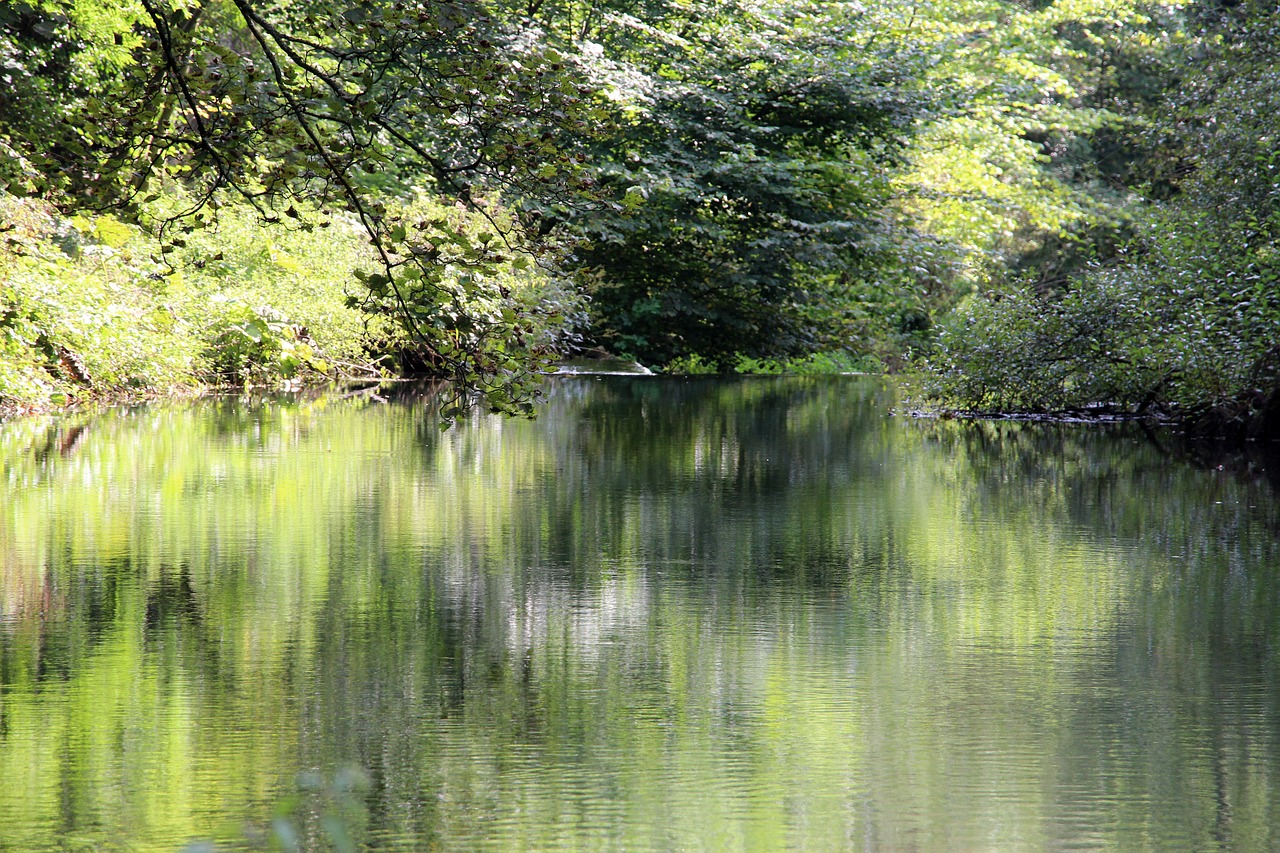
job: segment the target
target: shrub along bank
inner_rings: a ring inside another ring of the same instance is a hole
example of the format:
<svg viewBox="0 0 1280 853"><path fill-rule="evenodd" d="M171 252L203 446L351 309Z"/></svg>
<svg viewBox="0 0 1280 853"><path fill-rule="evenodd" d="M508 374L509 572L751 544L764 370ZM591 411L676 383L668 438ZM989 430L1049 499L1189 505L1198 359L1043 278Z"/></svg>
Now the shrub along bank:
<svg viewBox="0 0 1280 853"><path fill-rule="evenodd" d="M182 256L160 257L158 242L140 227L124 224L110 215L63 217L39 201L2 198L0 216L5 231L0 248L0 411L14 413L100 399L190 392L212 385L258 383L332 375L345 363L371 369L370 355L395 341L389 323L346 306L344 288L363 251L355 230L340 228L332 234L263 230L244 212L229 211L216 230L200 235L200 260Z"/></svg>
<svg viewBox="0 0 1280 853"><path fill-rule="evenodd" d="M1274 142L1280 135L1280 12L1266 4L1246 2L1231 7L1194 9L1189 20L1202 33L1182 61L1197 73L1173 79L1139 138L1151 181L1141 189L1152 196L1161 191L1169 198L1141 206L1132 217L1132 234L1111 257L1098 257L1059 281L1007 279L977 296L947 321L930 364L929 391L946 405L976 412L1050 412L1104 405L1131 416L1164 415L1195 433L1237 439L1280 439L1280 151Z"/></svg>
<svg viewBox="0 0 1280 853"><path fill-rule="evenodd" d="M264 227L248 206L222 208L217 223L161 242L143 226L122 223L111 215L62 217L41 201L0 196L0 385L0 415L12 415L79 403L160 395L180 395L217 387L274 386L352 376L379 377L405 372L414 366L403 363L405 335L391 307L370 301L357 273L372 266L366 237L355 225L334 216L326 228ZM577 318L571 293L529 267L497 271L502 283L537 316L540 303L554 302L560 310L555 319L530 326L530 341L568 336ZM423 199L406 205L407 215L440 215L440 206ZM473 227L464 214L452 212L462 230Z"/></svg>

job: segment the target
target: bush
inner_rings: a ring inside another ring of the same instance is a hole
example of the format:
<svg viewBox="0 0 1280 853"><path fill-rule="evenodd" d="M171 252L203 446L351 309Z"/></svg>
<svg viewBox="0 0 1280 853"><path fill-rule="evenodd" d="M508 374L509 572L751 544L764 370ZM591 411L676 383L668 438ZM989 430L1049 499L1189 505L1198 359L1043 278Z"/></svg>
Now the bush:
<svg viewBox="0 0 1280 853"><path fill-rule="evenodd" d="M522 245L507 211L497 204L481 203L484 212L444 204L425 193L389 206L388 221L405 233L450 235L449 241L421 243L420 250L433 259L429 266L402 265L394 284L378 273L365 274L366 294L348 301L400 330L401 371L449 374L451 368L429 349L445 339L456 354L463 351L473 364L500 378L496 383L485 382L489 405L525 412L539 367L546 367L580 342L579 330L586 324L586 303L575 284L536 261L528 246Z"/></svg>
<svg viewBox="0 0 1280 853"><path fill-rule="evenodd" d="M1151 141L1181 152L1173 162L1179 194L1161 207L1152 206L1136 224L1135 237L1112 261L1072 276L1063 290L1042 293L1024 284L1005 285L974 300L940 336L940 350L930 363L929 392L947 405L984 411L1053 410L1104 403L1138 414L1162 408L1198 431L1245 436L1280 436L1280 206L1279 156L1273 141L1280 133L1280 76L1274 57L1280 16L1272 6L1247 2L1221 12L1218 37L1204 41L1198 71L1169 93L1151 132Z"/></svg>
<svg viewBox="0 0 1280 853"><path fill-rule="evenodd" d="M138 250L137 232L106 216L98 220L100 227L83 219L65 220L40 203L0 197L0 219L9 225L0 255L0 403L6 408L38 407L89 398L108 390L135 393L168 391L195 385L193 352L199 351L192 328L155 294L162 277L157 266Z"/></svg>
<svg viewBox="0 0 1280 853"><path fill-rule="evenodd" d="M291 379L308 374L324 375L330 371L329 364L320 357L306 327L290 323L282 313L267 306L252 307L237 298L215 297L216 309L211 327L213 333L206 359L213 376L222 384L262 385L278 378Z"/></svg>
<svg viewBox="0 0 1280 853"><path fill-rule="evenodd" d="M350 270L366 251L353 228L338 227L324 234L262 229L251 211L234 207L226 210L218 226L178 236L162 258L151 235L109 216L64 218L40 202L0 196L0 219L5 225L0 254L0 410L26 410L113 395L169 393L220 384L266 384L330 371L330 358L365 363L367 350L395 336L385 321L346 306Z"/></svg>
<svg viewBox="0 0 1280 853"><path fill-rule="evenodd" d="M372 252L356 222L303 209L286 224L265 227L255 210L243 204L222 206L215 221L199 217L165 233L162 243L140 228L108 216L64 218L39 202L0 197L0 222L8 223L0 256L0 409L28 409L108 395L170 392L207 385L268 385L358 369L365 374L397 357L402 370L426 367L404 326L404 303L371 293ZM491 364L519 369L531 352L546 361L575 344L586 308L572 283L549 274L516 250L502 263L479 271L463 257L443 259L438 289L404 290L408 307L419 321L449 325L448 333L465 337L467 327L486 330L473 343ZM438 218L477 247L494 240L491 223L480 214L444 206L425 197L395 206L390 215L404 219ZM158 200L151 212L158 222L185 202L178 193Z"/></svg>
<svg viewBox="0 0 1280 853"><path fill-rule="evenodd" d="M1151 222L1140 257L1077 277L1066 292L1043 294L1026 285L1006 285L972 300L941 333L939 351L929 362L928 394L950 406L985 412L1049 412L1106 405L1138 415L1160 409L1209 431L1256 431L1274 405L1280 385L1280 265L1267 233L1235 223L1233 227L1178 212L1160 215Z"/></svg>
<svg viewBox="0 0 1280 853"><path fill-rule="evenodd" d="M173 267L165 278L164 297L190 322L208 326L215 337L222 337L227 325L219 320L228 311L256 310L265 324L276 323L304 330L313 354L328 364L364 364L372 355L395 347L403 336L387 318L373 316L348 303L350 297L365 292L353 273L370 266L373 258L359 225L343 217L320 217L317 211L302 210L299 220L265 227L256 211L242 203L221 207L216 223L191 222L186 232L170 235L165 261ZM201 351L214 358L201 366L201 379L215 384L228 379L226 359L216 355L218 347L209 339ZM282 369L258 370L254 382L265 383L294 375L296 366L287 358L277 364ZM160 202L163 212L184 202L176 195ZM324 227L299 224L314 219L329 223ZM230 346L234 338L222 340Z"/></svg>

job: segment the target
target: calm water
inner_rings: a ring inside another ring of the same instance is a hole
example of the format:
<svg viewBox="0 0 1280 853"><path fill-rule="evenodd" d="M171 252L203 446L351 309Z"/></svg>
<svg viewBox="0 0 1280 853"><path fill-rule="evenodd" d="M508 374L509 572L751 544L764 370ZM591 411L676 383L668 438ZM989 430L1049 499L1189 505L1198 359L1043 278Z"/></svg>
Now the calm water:
<svg viewBox="0 0 1280 853"><path fill-rule="evenodd" d="M1259 850L1280 848L1280 507L1268 483L1174 459L1143 435L1083 428L925 422L890 416L891 392L874 380L559 379L536 423L482 418L442 434L422 395L380 403L367 396L166 405L0 427L0 849L179 849L202 841L223 850L286 843L403 849L820 850Z"/></svg>

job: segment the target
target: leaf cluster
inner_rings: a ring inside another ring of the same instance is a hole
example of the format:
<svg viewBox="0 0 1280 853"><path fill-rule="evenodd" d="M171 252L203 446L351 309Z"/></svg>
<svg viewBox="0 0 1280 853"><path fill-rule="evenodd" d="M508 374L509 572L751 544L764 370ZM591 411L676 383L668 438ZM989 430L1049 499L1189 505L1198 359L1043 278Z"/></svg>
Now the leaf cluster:
<svg viewBox="0 0 1280 853"><path fill-rule="evenodd" d="M458 381L462 397L478 395L500 410L526 409L543 360L494 355L520 336L520 306L494 287L487 296L503 305L480 305L452 270L465 265L474 279L492 278L505 263L530 263L541 252L536 208L523 217L500 214L503 199L570 205L590 196L575 145L592 127L594 95L572 63L529 33L504 25L470 0L365 0L354 5L310 2L137 0L118 14L106 31L85 31L83 49L72 39L73 22L42 27L51 12L21 11L22 68L43 63L29 88L45 100L23 94L23 111L0 136L16 156L4 179L13 188L57 198L66 209L115 207L131 218L154 219L166 253L181 253L195 231L213 226L228 197L254 208L264 224L306 231L331 227L335 213L352 215L369 237L377 269L364 274L366 308L392 308L417 350L417 363ZM396 196L411 194L417 186L447 197L489 222L489 241L478 245L443 219L404 220L392 213ZM118 46L113 73L77 90L74 58L104 43ZM177 187L187 203L156 220L154 206ZM45 114L59 117L47 139L38 119Z"/></svg>
<svg viewBox="0 0 1280 853"><path fill-rule="evenodd" d="M974 302L945 337L943 351L935 362L935 393L957 405L983 410L1055 410L1105 402L1135 412L1165 410L1202 431L1247 436L1280 436L1280 257L1274 248L1280 235L1280 185L1272 141L1280 131L1280 87L1276 86L1274 35L1279 32L1275 10L1246 4L1215 25L1221 29L1203 44L1203 82L1167 93L1163 125L1154 130L1195 165L1177 178L1177 194L1144 217L1135 236L1116 257L1074 276L1064 289L1047 291L1017 285L988 294Z"/></svg>
<svg viewBox="0 0 1280 853"><path fill-rule="evenodd" d="M600 274L592 293L593 335L611 348L657 363L695 354L715 360L739 353L762 356L811 352L833 328L832 319L808 312L808 283L818 271L854 268L873 254L872 234L880 229L892 169L919 110L919 100L888 53L858 49L858 22L807 4L773 7L719 4L703 18L666 20L663 28L632 26L631 19L615 20L625 33L606 39L604 81L615 86L613 131L592 149L596 183L612 206L570 219L569 228L583 243L576 256L580 267ZM618 81L640 81L628 90Z"/></svg>

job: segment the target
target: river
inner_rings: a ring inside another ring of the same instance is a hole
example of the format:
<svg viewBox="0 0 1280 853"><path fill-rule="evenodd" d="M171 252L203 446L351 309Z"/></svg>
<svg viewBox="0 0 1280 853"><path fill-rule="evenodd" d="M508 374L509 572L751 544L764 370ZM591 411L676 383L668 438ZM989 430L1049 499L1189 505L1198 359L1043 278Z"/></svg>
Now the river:
<svg viewBox="0 0 1280 853"><path fill-rule="evenodd" d="M1280 844L1280 504L1268 482L1182 461L1155 437L1127 428L934 421L894 416L894 388L873 377L704 379L576 377L554 379L537 421L480 416L441 432L429 392L319 394L152 405L0 425L0 850L363 849L524 850L1269 850Z"/></svg>

